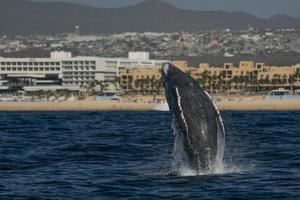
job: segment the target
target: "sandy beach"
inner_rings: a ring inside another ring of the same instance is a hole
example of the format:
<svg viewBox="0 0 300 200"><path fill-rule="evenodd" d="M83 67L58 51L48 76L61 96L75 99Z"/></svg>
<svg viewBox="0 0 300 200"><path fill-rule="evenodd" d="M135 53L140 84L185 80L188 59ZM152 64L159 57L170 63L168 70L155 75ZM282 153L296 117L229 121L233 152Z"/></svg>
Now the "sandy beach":
<svg viewBox="0 0 300 200"><path fill-rule="evenodd" d="M139 97L132 101L128 101L128 99L112 100L104 100L106 99L95 100L92 98L85 100L80 100L60 102L0 102L0 111L149 111L153 110L162 104L154 103L149 103L149 100L154 97ZM261 96L249 96L245 97L215 97L216 104L220 110L245 111L251 111L294 110L300 110L300 99L282 99L266 100Z"/></svg>
<svg viewBox="0 0 300 200"><path fill-rule="evenodd" d="M0 111L148 111L153 110L154 106L148 103L120 102L111 100L81 100L83 101L63 102L0 102Z"/></svg>
<svg viewBox="0 0 300 200"><path fill-rule="evenodd" d="M267 100L263 98L263 96L251 96L249 97L233 97L221 98L216 98L216 103L218 107L220 110L237 111L279 111L300 110L300 99L277 99Z"/></svg>

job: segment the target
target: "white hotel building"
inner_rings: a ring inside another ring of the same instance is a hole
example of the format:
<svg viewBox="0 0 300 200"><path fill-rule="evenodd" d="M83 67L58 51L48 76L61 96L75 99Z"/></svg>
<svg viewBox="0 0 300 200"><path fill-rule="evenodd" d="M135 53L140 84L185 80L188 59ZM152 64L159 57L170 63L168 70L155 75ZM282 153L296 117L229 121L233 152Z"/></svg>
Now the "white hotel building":
<svg viewBox="0 0 300 200"><path fill-rule="evenodd" d="M150 60L148 52L129 52L128 58L113 58L91 57L82 57L84 56L73 57L70 52L55 52L51 52L51 53L49 58L6 58L0 57L0 91L11 90L19 90L32 91L64 89L73 90L79 90L81 85L88 85L94 81L115 81L120 74L125 68L136 67L160 67L164 60Z"/></svg>

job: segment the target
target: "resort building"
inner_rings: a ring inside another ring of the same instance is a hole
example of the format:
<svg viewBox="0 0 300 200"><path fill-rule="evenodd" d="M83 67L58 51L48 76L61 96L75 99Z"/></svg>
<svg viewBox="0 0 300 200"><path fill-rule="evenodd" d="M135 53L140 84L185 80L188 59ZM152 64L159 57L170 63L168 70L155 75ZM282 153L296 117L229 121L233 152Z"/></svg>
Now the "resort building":
<svg viewBox="0 0 300 200"><path fill-rule="evenodd" d="M151 60L148 52L130 52L128 58L111 58L74 56L69 52L51 52L50 57L48 58L6 58L0 57L0 90L4 91L7 90L26 90L30 91L51 90L79 90L80 86L88 86L94 82L104 82L109 83L108 90L114 90L117 86L119 77L121 72L128 68L145 68L161 66L164 61L160 60Z"/></svg>
<svg viewBox="0 0 300 200"><path fill-rule="evenodd" d="M161 80L160 79L161 75L160 74L160 67L156 67L154 68L132 68L126 69L125 74L124 72L121 76L121 87L124 92L129 93L133 93L137 94L141 93L146 94L155 94L153 93L161 94L163 93L163 89Z"/></svg>
<svg viewBox="0 0 300 200"><path fill-rule="evenodd" d="M300 64L289 66L268 66L263 63L255 63L251 61L241 61L237 67L232 63L224 63L224 65L220 67L211 66L206 63L202 63L195 67L189 67L186 61L173 61L174 64L183 71L189 74L198 81L203 88L212 94L229 94L252 93L265 93L275 89L282 88L292 90L300 89ZM144 68L143 70L135 68L127 69L121 77L121 86L123 90L129 93L131 92L136 93L160 93L164 90L157 86L161 86L160 79L160 71L156 68Z"/></svg>
<svg viewBox="0 0 300 200"><path fill-rule="evenodd" d="M263 63L255 63L251 61L240 61L238 68L231 63L226 63L221 67L212 67L207 64L201 64L196 68L192 68L188 70L191 75L208 91L213 94L226 94L247 93L264 93L272 90L281 88L290 89L300 89L300 84L299 75L300 64L289 66L268 66Z"/></svg>
<svg viewBox="0 0 300 200"><path fill-rule="evenodd" d="M123 91L127 93L142 94L155 94L159 95L163 94L164 90L161 79L161 64L158 65L154 67L132 68L128 68L124 71L121 74L121 87ZM186 72L189 68L188 67L188 63L185 61L174 60L176 61L172 61L172 63L182 70Z"/></svg>

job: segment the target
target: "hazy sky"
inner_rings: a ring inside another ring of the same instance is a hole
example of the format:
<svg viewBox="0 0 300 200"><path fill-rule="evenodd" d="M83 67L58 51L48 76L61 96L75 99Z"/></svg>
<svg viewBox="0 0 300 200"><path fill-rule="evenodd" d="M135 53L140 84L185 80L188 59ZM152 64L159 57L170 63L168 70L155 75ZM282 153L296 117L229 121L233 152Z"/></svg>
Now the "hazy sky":
<svg viewBox="0 0 300 200"><path fill-rule="evenodd" d="M163 0L174 5L177 7L181 8L199 10L215 10L238 11L245 11L254 15L262 17L268 17L275 14L284 14L292 16L300 17L300 0ZM138 3L144 0L33 0L36 1L41 1L39 2L48 1L48 2L61 1L79 3L93 6L104 7L118 7L130 5Z"/></svg>

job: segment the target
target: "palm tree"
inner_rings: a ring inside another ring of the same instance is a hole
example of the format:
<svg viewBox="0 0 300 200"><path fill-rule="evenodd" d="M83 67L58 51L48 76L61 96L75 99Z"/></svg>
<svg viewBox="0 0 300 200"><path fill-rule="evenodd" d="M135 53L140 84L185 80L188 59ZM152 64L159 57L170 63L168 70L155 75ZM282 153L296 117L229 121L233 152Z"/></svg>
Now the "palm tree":
<svg viewBox="0 0 300 200"><path fill-rule="evenodd" d="M129 90L132 90L133 84L133 77L132 76L128 76L128 85L126 86L127 88L127 92L129 92Z"/></svg>
<svg viewBox="0 0 300 200"><path fill-rule="evenodd" d="M289 76L288 82L290 85L292 92L294 89L294 84L296 81L296 74L293 74Z"/></svg>
<svg viewBox="0 0 300 200"><path fill-rule="evenodd" d="M156 91L159 93L157 94L162 94L163 89L162 88L162 82L160 79L155 81L155 85Z"/></svg>
<svg viewBox="0 0 300 200"><path fill-rule="evenodd" d="M150 85L152 95L154 92L155 86L155 82L156 80L154 74L151 78Z"/></svg>
<svg viewBox="0 0 300 200"><path fill-rule="evenodd" d="M210 91L209 93L212 94L212 77L210 76L208 76L208 84Z"/></svg>
<svg viewBox="0 0 300 200"><path fill-rule="evenodd" d="M151 81L151 80L149 76L147 76L145 80L146 94L150 94L150 90L151 86L150 87Z"/></svg>
<svg viewBox="0 0 300 200"><path fill-rule="evenodd" d="M113 81L114 86L117 91L120 87L121 83L121 78L120 77L116 77Z"/></svg>
<svg viewBox="0 0 300 200"><path fill-rule="evenodd" d="M204 87L206 87L206 83L209 77L208 72L206 69L201 75L202 79L202 81L201 82Z"/></svg>
<svg viewBox="0 0 300 200"><path fill-rule="evenodd" d="M136 91L138 95L140 88L140 79L136 79L134 83L134 85L136 90L135 93Z"/></svg>
<svg viewBox="0 0 300 200"><path fill-rule="evenodd" d="M277 86L279 83L279 75L278 74L274 74L274 75L271 81L272 85L273 85Z"/></svg>
<svg viewBox="0 0 300 200"><path fill-rule="evenodd" d="M145 90L144 92L146 82L145 78L140 78L139 80L138 78L136 85L138 89L138 93L144 94Z"/></svg>

